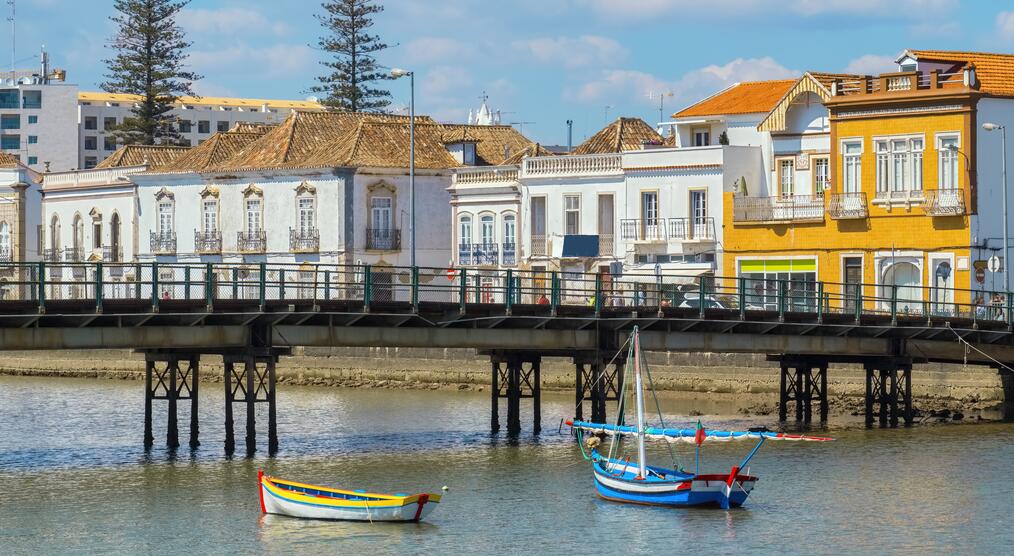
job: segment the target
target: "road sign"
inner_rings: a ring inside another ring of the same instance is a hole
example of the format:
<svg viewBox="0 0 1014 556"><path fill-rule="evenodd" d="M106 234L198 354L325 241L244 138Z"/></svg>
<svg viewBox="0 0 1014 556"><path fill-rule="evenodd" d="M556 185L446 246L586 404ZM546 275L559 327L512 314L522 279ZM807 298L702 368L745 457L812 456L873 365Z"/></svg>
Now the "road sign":
<svg viewBox="0 0 1014 556"><path fill-rule="evenodd" d="M451 268L447 268L447 276L448 280L452 280L453 281L456 277L457 273L456 269Z"/></svg>
<svg viewBox="0 0 1014 556"><path fill-rule="evenodd" d="M985 270L981 268L975 268L975 278L978 283L984 284L985 280Z"/></svg>
<svg viewBox="0 0 1014 556"><path fill-rule="evenodd" d="M1001 261L999 257L995 255L989 258L987 262L987 267L990 272L995 273L1001 271Z"/></svg>

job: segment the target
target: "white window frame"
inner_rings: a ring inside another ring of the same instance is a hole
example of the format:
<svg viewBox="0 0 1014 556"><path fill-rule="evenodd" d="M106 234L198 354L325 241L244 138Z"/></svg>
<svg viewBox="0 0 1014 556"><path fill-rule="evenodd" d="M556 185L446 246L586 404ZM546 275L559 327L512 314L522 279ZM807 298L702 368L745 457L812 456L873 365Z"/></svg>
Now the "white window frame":
<svg viewBox="0 0 1014 556"><path fill-rule="evenodd" d="M840 140L840 154L842 162L842 193L857 193L862 191L862 159L864 152L864 142L862 138L854 138L844 138ZM848 153L848 147L852 145L859 145L858 152Z"/></svg>
<svg viewBox="0 0 1014 556"><path fill-rule="evenodd" d="M377 230L392 231L395 229L394 220L394 199L393 195L375 195L370 198L369 204L370 206L370 219L371 229ZM387 213L386 223L386 227L381 228L378 216L385 212ZM379 206L378 201L387 201L387 206Z"/></svg>
<svg viewBox="0 0 1014 556"><path fill-rule="evenodd" d="M295 200L297 230L299 231L300 237L307 237L311 236L316 227L316 200L315 195L308 193L298 194ZM308 206L303 205L308 202Z"/></svg>
<svg viewBox="0 0 1014 556"><path fill-rule="evenodd" d="M167 197L158 200L156 203L157 230L160 237L165 237L169 235L174 231L175 221L175 204L172 198Z"/></svg>
<svg viewBox="0 0 1014 556"><path fill-rule="evenodd" d="M923 200L923 159L926 145L924 134L908 134L904 135L880 136L872 138L876 156L876 200L882 201L901 200L906 202Z"/></svg>
<svg viewBox="0 0 1014 556"><path fill-rule="evenodd" d="M563 196L564 210L564 231L565 235L576 235L581 233L581 194L566 194ZM569 220L572 215L574 218L574 230L572 233ZM571 208L570 204L570 200L576 200L576 206Z"/></svg>
<svg viewBox="0 0 1014 556"><path fill-rule="evenodd" d="M506 245L515 245L518 243L517 238L517 216L514 212L511 211L502 213L501 217L503 234L502 243Z"/></svg>
<svg viewBox="0 0 1014 556"><path fill-rule="evenodd" d="M202 199L201 205L202 209L202 231L207 234L217 232L219 228L218 223L218 199L213 197ZM211 206L212 210L209 210L209 206Z"/></svg>
<svg viewBox="0 0 1014 556"><path fill-rule="evenodd" d="M960 179L960 162L959 158L961 146L961 136L960 132L942 132L935 135L935 147L938 153L938 183L937 188L940 190L949 190L953 191L959 189ZM955 140L956 150L944 149L941 144L946 140L951 140ZM950 172L945 172L945 165L949 163L951 165ZM952 179L945 179L949 174Z"/></svg>
<svg viewBox="0 0 1014 556"><path fill-rule="evenodd" d="M458 220L458 246L472 245L473 219L471 213L464 213L459 215Z"/></svg>
<svg viewBox="0 0 1014 556"><path fill-rule="evenodd" d="M246 233L252 235L260 232L264 230L263 214L264 206L264 201L262 196L258 195L251 195L244 198L245 218L245 227ZM257 203L257 210L251 210L251 203Z"/></svg>
<svg viewBox="0 0 1014 556"><path fill-rule="evenodd" d="M826 156L812 156L810 161L813 177L813 184L814 194L818 196L823 196L825 192L829 187L831 182L830 169L830 158ZM823 176L818 169L823 168Z"/></svg>
<svg viewBox="0 0 1014 556"><path fill-rule="evenodd" d="M497 236L496 215L493 213L488 212L479 214L479 237L483 246L488 246L495 245Z"/></svg>
<svg viewBox="0 0 1014 556"><path fill-rule="evenodd" d="M783 157L777 159L778 176L779 188L778 192L780 197L791 197L795 195L795 157Z"/></svg>

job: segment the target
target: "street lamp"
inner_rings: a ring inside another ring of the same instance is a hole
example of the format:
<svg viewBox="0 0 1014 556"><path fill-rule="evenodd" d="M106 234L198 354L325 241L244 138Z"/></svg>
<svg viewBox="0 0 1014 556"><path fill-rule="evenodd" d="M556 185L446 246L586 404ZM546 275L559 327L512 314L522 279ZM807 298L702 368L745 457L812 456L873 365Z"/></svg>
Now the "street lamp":
<svg viewBox="0 0 1014 556"><path fill-rule="evenodd" d="M416 265L415 206L415 183L414 176L415 172L414 125L414 72L399 68L393 68L390 72L391 77L395 79L408 76L410 80L410 166L409 170L410 188L410 241L411 265L414 269Z"/></svg>
<svg viewBox="0 0 1014 556"><path fill-rule="evenodd" d="M982 128L987 131L1001 130L1002 162L1002 176L1003 230L1003 280L1005 295L1009 295L1010 289L1008 266L1008 257L1009 253L1008 238L1009 234L1008 219L1007 184L1006 165L1006 130L1005 126L988 122L982 124Z"/></svg>

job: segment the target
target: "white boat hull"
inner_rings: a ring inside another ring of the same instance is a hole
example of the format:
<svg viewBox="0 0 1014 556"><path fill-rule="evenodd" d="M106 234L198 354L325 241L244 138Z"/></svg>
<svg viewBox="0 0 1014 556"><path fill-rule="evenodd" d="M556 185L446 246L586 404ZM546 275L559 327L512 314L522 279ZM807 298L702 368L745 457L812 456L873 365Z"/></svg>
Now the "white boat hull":
<svg viewBox="0 0 1014 556"><path fill-rule="evenodd" d="M367 502L360 507L339 506L327 503L324 499L320 503L289 500L274 493L266 485L260 484L264 513L311 519L375 522L408 522L419 521L427 517L437 505L436 501L424 500L421 505L419 500L396 506L371 507Z"/></svg>

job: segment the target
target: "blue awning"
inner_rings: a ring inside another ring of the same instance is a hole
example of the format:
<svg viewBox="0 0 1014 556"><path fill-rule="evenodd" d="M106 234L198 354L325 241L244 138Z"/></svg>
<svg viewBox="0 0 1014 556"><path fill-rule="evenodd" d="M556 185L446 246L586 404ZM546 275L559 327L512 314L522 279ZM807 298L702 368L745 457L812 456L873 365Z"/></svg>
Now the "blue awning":
<svg viewBox="0 0 1014 556"><path fill-rule="evenodd" d="M565 235L561 257L566 258L599 257L599 235Z"/></svg>

